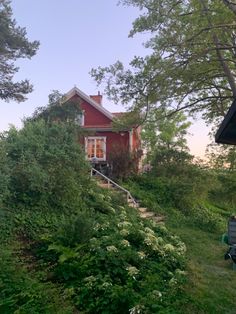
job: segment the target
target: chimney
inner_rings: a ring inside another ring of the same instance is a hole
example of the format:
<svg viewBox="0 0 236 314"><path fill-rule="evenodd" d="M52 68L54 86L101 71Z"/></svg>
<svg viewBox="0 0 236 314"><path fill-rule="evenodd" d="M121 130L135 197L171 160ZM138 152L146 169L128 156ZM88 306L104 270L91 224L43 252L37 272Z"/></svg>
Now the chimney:
<svg viewBox="0 0 236 314"><path fill-rule="evenodd" d="M98 95L90 95L91 100L92 99L98 104L102 106L102 94L101 96L99 91L98 90Z"/></svg>

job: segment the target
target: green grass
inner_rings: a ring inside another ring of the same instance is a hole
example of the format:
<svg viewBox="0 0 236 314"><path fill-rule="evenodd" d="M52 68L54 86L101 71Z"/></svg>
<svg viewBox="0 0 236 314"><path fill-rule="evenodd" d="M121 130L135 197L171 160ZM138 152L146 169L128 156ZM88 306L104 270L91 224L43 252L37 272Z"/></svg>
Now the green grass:
<svg viewBox="0 0 236 314"><path fill-rule="evenodd" d="M232 261L224 261L224 255L228 247L220 242L221 233L215 232L214 233L201 230L196 227L189 226L186 222L183 221L176 224L170 218L166 224L169 229L180 237L185 243L187 247L189 281L185 288L192 301L183 308L183 313L208 313L231 314L236 313L235 307L236 291L236 271L233 271L232 266Z"/></svg>
<svg viewBox="0 0 236 314"><path fill-rule="evenodd" d="M184 307L178 309L184 314L232 314L236 313L235 305L236 295L236 272L233 268L231 260L225 261L223 257L229 246L221 243L221 237L223 233L227 231L227 221L233 213L235 209L224 204L220 206L207 202L201 203L194 208L185 209L184 206L177 209L164 204L159 205L159 194L158 185L149 187L144 184L140 184L136 182L129 182L127 186L136 197L145 205L157 213L162 214L166 217L166 226L172 233L178 235L182 241L186 244L187 250L187 261L188 281L184 288L189 298L189 300Z"/></svg>
<svg viewBox="0 0 236 314"><path fill-rule="evenodd" d="M232 261L224 261L224 254L228 247L220 242L221 236L227 225L227 220L232 212L207 204L205 210L210 210L213 215L208 217L209 223L204 223L204 216L196 219L197 215L191 222L191 215L186 216L179 210L162 206L161 211L166 217L166 225L172 234L177 234L187 247L187 268L188 278L187 283L183 284L183 294L172 300L172 304L162 313L205 314L236 314L235 306L236 292L236 272L232 268ZM67 314L78 313L73 304L69 289L49 277L48 268L44 271L42 261L34 259L35 257L30 250L31 246L27 237L24 238L25 226L29 228L28 232L35 234L44 227L47 219L38 213L32 213L28 216L25 212L23 216L12 213L0 209L0 313L7 314L58 314ZM51 214L51 219L48 223L52 227L57 219ZM211 224L219 215L221 219L221 224ZM159 205L152 208L159 212ZM24 227L16 229L16 225ZM129 214L133 217L132 210ZM212 227L209 232L208 226ZM117 203L114 197L113 202Z"/></svg>

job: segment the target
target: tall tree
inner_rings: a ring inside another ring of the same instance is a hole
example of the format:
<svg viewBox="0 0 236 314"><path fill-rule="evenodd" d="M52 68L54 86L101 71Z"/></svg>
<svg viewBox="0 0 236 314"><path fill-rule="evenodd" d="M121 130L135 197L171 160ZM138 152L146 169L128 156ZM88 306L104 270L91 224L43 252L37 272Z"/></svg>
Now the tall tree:
<svg viewBox="0 0 236 314"><path fill-rule="evenodd" d="M19 101L24 101L27 94L32 91L32 86L27 79L17 82L13 82L14 74L20 69L13 64L17 59L22 58L30 58L35 55L39 45L38 41L29 42L26 36L26 29L18 26L12 16L12 11L9 0L0 0L0 98L6 101L13 100Z"/></svg>
<svg viewBox="0 0 236 314"><path fill-rule="evenodd" d="M146 122L143 127L142 134L143 144L145 147L147 154L147 161L156 166L156 164L163 164L168 167L168 163L176 163L183 162L191 160L192 156L188 154L188 149L186 137L188 133L188 129L191 124L187 119L183 112L178 112L174 115L168 116L168 112L164 108L160 108L153 111L149 114L149 118Z"/></svg>
<svg viewBox="0 0 236 314"><path fill-rule="evenodd" d="M208 159L208 162L209 166L215 169L219 170L226 169L231 171L235 171L236 169L236 147L233 145L220 145L213 142L207 146L206 155Z"/></svg>
<svg viewBox="0 0 236 314"><path fill-rule="evenodd" d="M32 117L25 119L28 121L34 121L42 119L49 123L56 122L54 121L62 122L66 122L74 124L74 123L79 126L81 122L82 111L80 107L80 101L67 100L65 95L61 94L59 91L55 90L49 95L48 103L47 106L40 107L36 108L35 112L33 113Z"/></svg>
<svg viewBox="0 0 236 314"><path fill-rule="evenodd" d="M92 69L91 74L99 84L105 81L105 90L110 98L116 101L120 100L124 103L132 102L131 109L136 108L149 110L153 107L159 106L160 103L173 106L173 111L186 110L193 112L201 112L202 116L209 122L217 122L219 118L225 115L227 109L236 95L236 19L235 15L236 5L233 1L211 0L165 0L120 0L121 4L137 6L143 13L133 23L133 28L130 33L131 37L138 33L150 32L150 39L146 43L146 47L151 49L151 53L145 57L136 57L132 60L128 69L124 68L123 64L119 61L112 65L104 68Z"/></svg>
<svg viewBox="0 0 236 314"><path fill-rule="evenodd" d="M142 137L145 145L148 150L153 151L157 147L162 147L168 149L184 150L188 150L186 136L188 133L188 129L191 124L183 113L179 112L172 116L168 116L168 112L163 108L159 108L149 114L149 120L145 124L142 133Z"/></svg>

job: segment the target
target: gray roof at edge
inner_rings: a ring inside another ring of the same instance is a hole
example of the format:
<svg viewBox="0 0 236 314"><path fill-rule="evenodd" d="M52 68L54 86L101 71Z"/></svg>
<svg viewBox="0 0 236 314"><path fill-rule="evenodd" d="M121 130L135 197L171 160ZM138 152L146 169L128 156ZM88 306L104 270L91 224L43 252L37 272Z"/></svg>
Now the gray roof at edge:
<svg viewBox="0 0 236 314"><path fill-rule="evenodd" d="M227 113L218 130L215 136L215 140L217 143L226 144L236 145L236 99L235 99L232 104Z"/></svg>

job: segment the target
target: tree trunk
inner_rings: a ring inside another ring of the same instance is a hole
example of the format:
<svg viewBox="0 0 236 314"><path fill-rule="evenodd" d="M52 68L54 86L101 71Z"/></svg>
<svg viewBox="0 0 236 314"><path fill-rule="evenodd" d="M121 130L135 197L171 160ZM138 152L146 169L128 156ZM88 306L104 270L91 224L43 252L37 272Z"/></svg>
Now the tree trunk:
<svg viewBox="0 0 236 314"><path fill-rule="evenodd" d="M223 0L223 2L236 16L236 4L233 3L227 0Z"/></svg>

